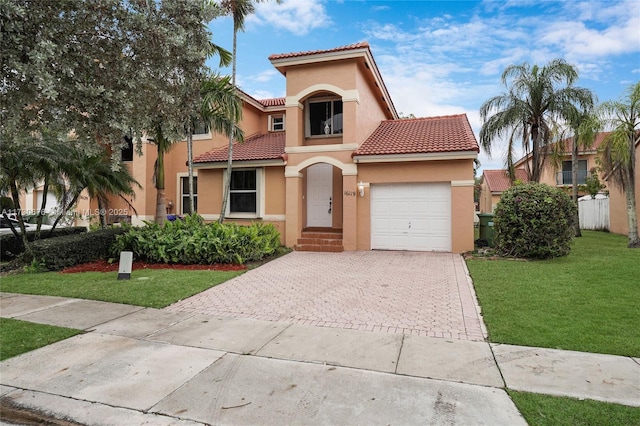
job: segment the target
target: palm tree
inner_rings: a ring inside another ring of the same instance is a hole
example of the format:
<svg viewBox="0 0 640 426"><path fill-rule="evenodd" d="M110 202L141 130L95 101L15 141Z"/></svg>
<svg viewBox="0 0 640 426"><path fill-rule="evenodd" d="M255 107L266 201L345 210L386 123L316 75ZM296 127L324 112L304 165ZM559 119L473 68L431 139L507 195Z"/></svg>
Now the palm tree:
<svg viewBox="0 0 640 426"><path fill-rule="evenodd" d="M228 13L232 15L233 23L233 37L232 60L232 76L231 83L234 89L236 86L237 45L237 33L244 30L244 21L247 16L255 12L254 2L258 3L264 0L222 0L221 7ZM234 133L229 132L228 156L227 167L225 175L225 184L223 192L223 196L221 210L219 219L219 223L223 222L229 198L232 168ZM235 128L236 122L232 120L230 128ZM281 0L276 0L277 3L281 3Z"/></svg>
<svg viewBox="0 0 640 426"><path fill-rule="evenodd" d="M61 214L57 218L53 225L54 229L61 219L76 203L82 192L86 190L90 198L97 200L101 228L106 227L106 217L105 212L109 196L117 196L126 202L135 214L135 209L125 196L134 197L135 193L134 187L141 188L140 184L135 180L127 168L120 162L114 165L106 150L102 154L88 155L77 149L69 162L70 166L67 169L63 187L58 189L65 192L61 198L69 201L64 207Z"/></svg>
<svg viewBox="0 0 640 426"><path fill-rule="evenodd" d="M242 117L242 101L232 84L229 76L222 77L213 73L202 82L200 93L201 104L198 113L192 117L188 124L189 129L187 137L188 170L189 180L189 198L190 212L194 212L193 169L192 130L197 122L204 123L207 128L215 133L228 134L233 133L234 139L242 142L244 138L244 131L237 125Z"/></svg>
<svg viewBox="0 0 640 426"><path fill-rule="evenodd" d="M579 76L575 68L562 59L556 59L541 68L536 65L532 66L526 63L508 66L501 75L501 82L509 91L486 101L480 108L480 113L483 123L480 134L480 143L490 156L492 144L499 138L507 137L508 144L506 156L507 166L512 182L515 178L514 157L518 139L525 155L531 155L531 164L525 162L525 167L531 181L539 182L546 157L548 148L559 121L567 118L568 113L572 107L587 108L592 105L593 97L589 90L572 86Z"/></svg>
<svg viewBox="0 0 640 426"><path fill-rule="evenodd" d="M562 142L571 140L572 188L572 199L578 208L578 178L579 151L591 148L601 127L601 123L599 119L592 109L585 109L571 108L567 117L569 127L569 131L572 132L572 138L566 138L562 137ZM576 210L575 233L575 237L581 237L581 233L579 221L578 209ZM566 152L564 143L557 144L558 151L562 153Z"/></svg>
<svg viewBox="0 0 640 426"><path fill-rule="evenodd" d="M640 81L630 87L627 95L622 100L605 102L601 107L601 112L607 125L612 128L612 132L603 141L600 151L602 166L609 179L621 186L624 192L627 206L628 230L628 247L640 248L640 240L638 232L635 179L636 161L635 157L640 141Z"/></svg>

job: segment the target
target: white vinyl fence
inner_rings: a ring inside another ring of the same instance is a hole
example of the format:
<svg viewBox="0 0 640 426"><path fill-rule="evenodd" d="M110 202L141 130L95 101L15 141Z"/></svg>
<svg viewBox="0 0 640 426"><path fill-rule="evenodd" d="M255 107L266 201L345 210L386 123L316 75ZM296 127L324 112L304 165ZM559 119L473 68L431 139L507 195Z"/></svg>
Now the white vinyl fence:
<svg viewBox="0 0 640 426"><path fill-rule="evenodd" d="M581 229L590 230L601 230L609 231L609 197L599 193L594 200L590 195L579 198L579 221Z"/></svg>

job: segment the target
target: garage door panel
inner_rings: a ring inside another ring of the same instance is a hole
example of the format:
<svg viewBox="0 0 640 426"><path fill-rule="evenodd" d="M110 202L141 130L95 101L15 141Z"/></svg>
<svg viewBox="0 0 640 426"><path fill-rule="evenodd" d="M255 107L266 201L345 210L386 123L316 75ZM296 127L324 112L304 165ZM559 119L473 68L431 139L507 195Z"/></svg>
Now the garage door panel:
<svg viewBox="0 0 640 426"><path fill-rule="evenodd" d="M408 184L371 185L371 243L372 249L438 251L451 251L451 199L449 183L406 183Z"/></svg>

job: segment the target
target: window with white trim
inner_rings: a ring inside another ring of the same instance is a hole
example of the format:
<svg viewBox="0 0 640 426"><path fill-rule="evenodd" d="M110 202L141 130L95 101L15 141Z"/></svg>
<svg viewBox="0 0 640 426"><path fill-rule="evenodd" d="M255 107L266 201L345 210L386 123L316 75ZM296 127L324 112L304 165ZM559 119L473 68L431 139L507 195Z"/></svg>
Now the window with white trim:
<svg viewBox="0 0 640 426"><path fill-rule="evenodd" d="M323 98L321 99L311 99L307 101L306 116L307 123L306 130L306 136L325 136L343 134L343 104L341 99Z"/></svg>
<svg viewBox="0 0 640 426"><path fill-rule="evenodd" d="M181 184L181 214L185 215L191 213L190 209L189 192L189 180L188 176L180 178ZM194 206L194 208L197 213L197 204L198 199L197 194L197 178L195 175L193 178Z"/></svg>
<svg viewBox="0 0 640 426"><path fill-rule="evenodd" d="M259 176L258 169L239 169L231 171L231 179L229 203L229 213L243 215L247 214L256 215L259 213L258 180Z"/></svg>
<svg viewBox="0 0 640 426"><path fill-rule="evenodd" d="M269 118L269 130L272 131L284 131L285 129L285 116L283 115L270 115Z"/></svg>

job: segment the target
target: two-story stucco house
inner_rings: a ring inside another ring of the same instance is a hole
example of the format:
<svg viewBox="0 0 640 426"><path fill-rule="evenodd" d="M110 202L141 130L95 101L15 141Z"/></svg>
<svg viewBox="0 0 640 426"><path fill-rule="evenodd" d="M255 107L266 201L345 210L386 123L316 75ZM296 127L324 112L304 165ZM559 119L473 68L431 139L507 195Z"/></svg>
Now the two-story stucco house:
<svg viewBox="0 0 640 426"><path fill-rule="evenodd" d="M222 213L226 221L245 223L257 221L274 224L280 231L283 243L299 250L325 250L330 251L382 249L463 252L473 249L473 166L479 147L465 115L409 119L399 118L367 42L327 50L271 55L270 61L286 80L286 97L259 101L242 92L243 118L240 124L246 134L245 141L234 146L230 198L227 211L221 212L224 173L228 152L226 136L203 132L195 137L193 146L196 183L196 211L207 220L217 220ZM187 154L185 142L179 142L165 157L166 191L168 214L188 214ZM132 202L139 216L131 221L152 220L155 209L155 192L152 181L155 146L143 143L143 156L131 156L130 168L144 188ZM118 209L117 199L110 208Z"/></svg>

